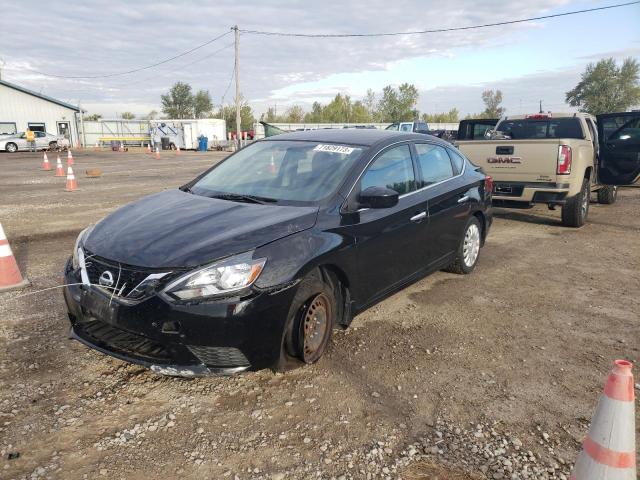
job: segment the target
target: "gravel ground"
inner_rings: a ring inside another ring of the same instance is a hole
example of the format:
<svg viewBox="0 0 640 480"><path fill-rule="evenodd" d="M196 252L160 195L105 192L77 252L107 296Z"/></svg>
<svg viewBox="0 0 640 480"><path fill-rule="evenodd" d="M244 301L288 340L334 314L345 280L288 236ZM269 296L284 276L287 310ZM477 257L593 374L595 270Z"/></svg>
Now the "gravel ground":
<svg viewBox="0 0 640 480"><path fill-rule="evenodd" d="M567 478L614 358L640 359L640 189L621 189L617 205L591 205L589 225L577 230L560 227L559 213L540 208L524 211L499 210L475 273L465 277L439 272L420 281L356 317L350 330L336 332L328 353L318 364L279 375L267 370L226 378L181 379L162 377L95 352L67 338L68 324L60 290L35 291L60 285L62 267L80 230L114 209L145 194L178 186L224 156L217 153L165 153L159 161L143 153L85 152L74 154L80 192L63 193L64 180L39 170L41 158L32 154L0 155L0 218L22 270L34 284L27 290L0 294L0 479L73 478L350 479L373 478L398 479ZM101 179L86 179L83 173L89 166L103 169Z"/></svg>

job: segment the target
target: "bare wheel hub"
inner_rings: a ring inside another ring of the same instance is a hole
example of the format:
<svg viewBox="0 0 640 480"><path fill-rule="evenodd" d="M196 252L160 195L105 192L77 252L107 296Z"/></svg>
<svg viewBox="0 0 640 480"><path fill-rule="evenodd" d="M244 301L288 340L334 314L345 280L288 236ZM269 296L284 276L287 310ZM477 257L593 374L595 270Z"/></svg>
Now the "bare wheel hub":
<svg viewBox="0 0 640 480"><path fill-rule="evenodd" d="M328 329L331 309L329 299L325 294L321 293L312 299L305 313L303 320L304 346L303 347L304 359L307 361L315 361L317 354L322 347Z"/></svg>

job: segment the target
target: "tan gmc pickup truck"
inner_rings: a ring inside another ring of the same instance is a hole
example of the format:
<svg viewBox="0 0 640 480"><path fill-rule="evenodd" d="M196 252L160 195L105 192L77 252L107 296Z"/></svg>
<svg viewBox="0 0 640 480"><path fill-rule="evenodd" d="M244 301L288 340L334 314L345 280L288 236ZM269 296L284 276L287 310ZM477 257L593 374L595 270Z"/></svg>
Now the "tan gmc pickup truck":
<svg viewBox="0 0 640 480"><path fill-rule="evenodd" d="M500 119L492 130L488 130L487 120L466 120L461 122L456 146L475 164L494 179L493 204L499 207L528 208L537 203L547 204L551 210L561 205L563 225L579 228L586 222L591 193L596 192L600 203L610 204L616 201L617 186L635 183L640 175L640 111L593 116L586 114L542 114L510 116Z"/></svg>

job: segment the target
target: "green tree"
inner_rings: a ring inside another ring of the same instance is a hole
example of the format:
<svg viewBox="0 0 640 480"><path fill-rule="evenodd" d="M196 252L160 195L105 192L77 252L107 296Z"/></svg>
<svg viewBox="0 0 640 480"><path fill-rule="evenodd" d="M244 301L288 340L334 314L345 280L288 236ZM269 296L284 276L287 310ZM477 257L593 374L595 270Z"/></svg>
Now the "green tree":
<svg viewBox="0 0 640 480"><path fill-rule="evenodd" d="M323 122L338 123L345 123L350 122L351 112L351 101L349 96L344 96L341 94L337 94L332 101L323 108L322 111Z"/></svg>
<svg viewBox="0 0 640 480"><path fill-rule="evenodd" d="M103 115L97 114L92 114L90 115L84 115L83 118L84 121L97 121L101 120L102 116Z"/></svg>
<svg viewBox="0 0 640 480"><path fill-rule="evenodd" d="M427 123L454 123L459 121L459 112L457 108L453 108L447 112L438 113L432 114L423 114L421 118Z"/></svg>
<svg viewBox="0 0 640 480"><path fill-rule="evenodd" d="M369 113L370 121L376 121L378 114L376 106L376 95L372 89L368 89L365 97L362 102L365 107Z"/></svg>
<svg viewBox="0 0 640 480"><path fill-rule="evenodd" d="M230 105L222 106L221 107L217 114L218 118L222 118L226 121L227 131L233 132L237 131L236 126L236 108L234 104ZM251 108L246 101L242 100L241 103L241 130L245 131L253 129L255 119Z"/></svg>
<svg viewBox="0 0 640 480"><path fill-rule="evenodd" d="M204 118L211 117L213 108L214 108L209 91L199 90L193 97L192 101L193 107L193 112L194 118Z"/></svg>
<svg viewBox="0 0 640 480"><path fill-rule="evenodd" d="M191 85L181 82L176 82L167 94L161 95L162 111L173 119L182 119L189 118L193 109L193 97Z"/></svg>
<svg viewBox="0 0 640 480"><path fill-rule="evenodd" d="M269 123L279 123L275 110L273 107L269 107L266 113L262 114L261 116L261 120L266 122Z"/></svg>
<svg viewBox="0 0 640 480"><path fill-rule="evenodd" d="M637 60L630 58L624 60L621 67L617 66L613 57L601 60L595 64L589 63L581 76L581 80L574 89L566 92L566 100L571 106L579 107L580 111L595 115L605 113L625 111L632 106L640 104L640 65Z"/></svg>
<svg viewBox="0 0 640 480"><path fill-rule="evenodd" d="M361 101L357 101L352 104L351 109L351 114L350 123L368 123L372 121L372 117L366 105Z"/></svg>
<svg viewBox="0 0 640 480"><path fill-rule="evenodd" d="M286 119L285 121L289 123L302 123L304 119L305 113L303 107L299 105L293 105L288 108L285 114Z"/></svg>
<svg viewBox="0 0 640 480"><path fill-rule="evenodd" d="M482 99L485 104L485 109L482 114L481 113L482 118L498 118L502 117L506 109L500 106L503 98L501 90L492 91L494 90L486 90L482 92Z"/></svg>
<svg viewBox="0 0 640 480"><path fill-rule="evenodd" d="M419 95L416 86L404 82L397 90L390 85L385 87L382 92L382 97L378 104L378 113L380 121L385 122L412 121L419 115L416 107Z"/></svg>
<svg viewBox="0 0 640 480"><path fill-rule="evenodd" d="M131 112L126 111L121 113L120 117L125 120L131 120L135 119L135 114L134 114Z"/></svg>
<svg viewBox="0 0 640 480"><path fill-rule="evenodd" d="M323 123L323 106L318 102L314 102L311 111L306 113L304 119L304 123Z"/></svg>

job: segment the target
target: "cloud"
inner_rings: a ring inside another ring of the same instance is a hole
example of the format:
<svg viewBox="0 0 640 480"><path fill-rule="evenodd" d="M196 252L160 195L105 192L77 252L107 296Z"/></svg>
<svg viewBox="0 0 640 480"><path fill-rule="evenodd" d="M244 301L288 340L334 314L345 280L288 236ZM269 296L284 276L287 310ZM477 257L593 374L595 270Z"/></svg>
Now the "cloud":
<svg viewBox="0 0 640 480"><path fill-rule="evenodd" d="M144 115L151 109L159 110L159 96L178 80L190 83L195 89L208 89L217 104L225 93L227 101L233 98L233 85L229 88L233 65L232 35L167 64L134 74L102 79L58 79L40 75L38 71L72 76L106 74L147 65L189 49L227 31L234 24L249 30L343 33L405 31L489 23L541 15L566 4L569 0L510 1L486 0L480 6L476 0L462 0L437 6L416 0L348 2L334 0L321 2L262 1L170 2L138 0L135 4L102 0L69 3L61 0L48 1L45 16L29 8L12 9L11 20L1 19L2 44L11 48L0 49L0 55L6 62L3 78L63 100L81 101L97 112L112 115L125 109ZM494 47L504 41L505 35L542 28L538 21L516 25L428 35L373 38L329 39L292 38L242 35L240 40L242 93L261 112L269 102L292 99L279 97L279 91L286 87L322 79L337 73L355 73L386 70L399 61L421 57L453 58L459 49ZM469 98L469 109L477 109L471 97L484 87L461 85L424 91L423 98ZM336 85L314 91L299 91L300 100L309 102L316 98L329 98L340 92L349 92L355 85ZM514 84L504 83L517 95L523 79L513 79ZM545 80L561 89L566 82L554 80L552 75ZM211 54L226 45L226 50Z"/></svg>
<svg viewBox="0 0 640 480"><path fill-rule="evenodd" d="M138 1L134 4L100 0L71 4L59 0L47 2L47 15L34 14L33 9L12 9L11 22L2 21L3 44L14 46L0 53L7 63L5 70L7 79L58 97L79 97L97 104L114 102L117 96L119 102L143 98L151 105L158 102L154 87L165 89L177 80L189 81L197 88L209 89L218 102L227 86L233 64L232 49L188 68L180 69L180 65L197 59L216 49L231 36L169 64L139 74L85 82L48 78L34 73L40 71L66 75L99 74L134 68L191 48L226 30L235 23L246 29L311 32L347 32L409 30L490 22L535 15L562 4L566 0L544 0L535 2L487 0L479 10L475 1L463 0L442 15L441 9L427 8L423 2L370 0L366 3L337 1L315 2L262 1L253 3L225 0L213 3ZM382 68L388 62L425 54L446 54L457 47L490 41L496 33L494 28L455 34L388 37L376 39L332 39L328 40L251 36L241 37L241 77L245 98L265 98L272 91L293 83L318 79L336 72L351 72Z"/></svg>

